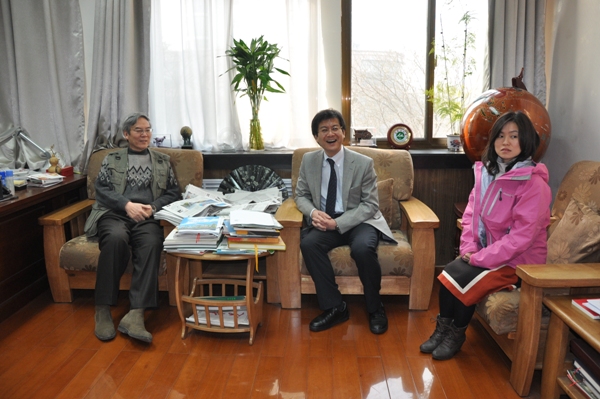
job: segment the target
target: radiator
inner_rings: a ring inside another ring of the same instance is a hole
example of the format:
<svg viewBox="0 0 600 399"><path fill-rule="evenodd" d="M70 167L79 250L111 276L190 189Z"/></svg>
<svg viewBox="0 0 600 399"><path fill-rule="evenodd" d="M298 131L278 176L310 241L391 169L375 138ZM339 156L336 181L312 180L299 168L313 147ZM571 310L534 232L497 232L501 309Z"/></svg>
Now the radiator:
<svg viewBox="0 0 600 399"><path fill-rule="evenodd" d="M211 190L216 191L220 185L222 181L222 179L203 179L203 184L202 188L206 190ZM291 187L291 180L292 179L288 178L286 179L282 179L284 183L286 186L288 194L288 197L291 197L292 190Z"/></svg>

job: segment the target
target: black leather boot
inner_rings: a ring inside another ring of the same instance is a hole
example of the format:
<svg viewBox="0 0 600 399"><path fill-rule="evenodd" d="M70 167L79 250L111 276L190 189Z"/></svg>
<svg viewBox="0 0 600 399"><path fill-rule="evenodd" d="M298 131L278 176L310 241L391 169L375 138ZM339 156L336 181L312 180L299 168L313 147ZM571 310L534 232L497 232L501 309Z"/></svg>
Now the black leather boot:
<svg viewBox="0 0 600 399"><path fill-rule="evenodd" d="M461 348L466 339L465 333L467 328L467 326L459 328L451 324L447 332L445 337L442 342L432 353L432 358L438 360L447 360L453 357Z"/></svg>
<svg viewBox="0 0 600 399"><path fill-rule="evenodd" d="M452 318L443 318L438 314L436 321L436 326L435 330L429 339L420 346L420 351L424 353L431 353L441 344L443 340L446 335L446 331L448 330L452 323Z"/></svg>

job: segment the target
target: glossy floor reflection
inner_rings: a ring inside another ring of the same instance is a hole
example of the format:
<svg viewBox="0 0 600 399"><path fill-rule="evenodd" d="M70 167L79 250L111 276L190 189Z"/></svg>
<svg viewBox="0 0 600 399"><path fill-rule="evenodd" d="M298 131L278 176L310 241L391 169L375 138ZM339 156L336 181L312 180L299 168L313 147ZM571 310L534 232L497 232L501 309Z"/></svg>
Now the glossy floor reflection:
<svg viewBox="0 0 600 399"><path fill-rule="evenodd" d="M437 289L429 311L408 312L408 297L383 297L390 324L388 332L378 337L370 333L362 296L347 296L351 320L328 331L313 333L308 330L308 322L320 312L313 295L302 296L302 310L283 310L279 306L264 304L264 324L258 329L254 345L248 345L248 334L217 334L194 331L184 340L180 339L180 326L176 308L168 306L167 295L161 296L161 308L146 312L146 325L155 337L151 346L135 342L119 333L113 342L103 343L94 337L93 304L92 291L78 291L72 304L53 304L49 292L42 295L0 325L0 397L13 398L280 398L288 399L305 398L456 398L495 399L518 398L509 383L509 361L476 321L472 321L463 350L453 360L438 362L419 352L418 347L431 333L434 327L432 319L437 313ZM118 306L112 310L115 322L128 311L126 295L122 295ZM536 372L530 398L539 398L540 374Z"/></svg>

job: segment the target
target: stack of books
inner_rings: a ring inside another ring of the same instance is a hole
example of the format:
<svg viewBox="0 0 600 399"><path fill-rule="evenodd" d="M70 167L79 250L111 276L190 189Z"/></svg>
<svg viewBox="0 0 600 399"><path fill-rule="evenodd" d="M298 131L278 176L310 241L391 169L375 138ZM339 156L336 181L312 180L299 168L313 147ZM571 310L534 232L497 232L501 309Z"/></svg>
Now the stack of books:
<svg viewBox="0 0 600 399"><path fill-rule="evenodd" d="M572 301L572 305L589 317L593 319L600 319L600 298L596 298L592 299L588 298L573 298Z"/></svg>
<svg viewBox="0 0 600 399"><path fill-rule="evenodd" d="M600 399L600 354L583 340L578 338L573 338L570 342L570 349L574 357L574 369L566 371L569 379L576 385L586 398L595 399Z"/></svg>
<svg viewBox="0 0 600 399"><path fill-rule="evenodd" d="M186 217L181 222L164 240L164 249L168 252L178 252L198 254L202 254L208 251L216 251L216 250L223 238L223 228L224 218L217 216L207 216L203 217Z"/></svg>
<svg viewBox="0 0 600 399"><path fill-rule="evenodd" d="M285 250L286 246L280 236L280 229L284 227L278 222L272 214L263 212L244 210L233 210L230 215L230 219L228 223L226 222L228 246L230 249L253 250Z"/></svg>

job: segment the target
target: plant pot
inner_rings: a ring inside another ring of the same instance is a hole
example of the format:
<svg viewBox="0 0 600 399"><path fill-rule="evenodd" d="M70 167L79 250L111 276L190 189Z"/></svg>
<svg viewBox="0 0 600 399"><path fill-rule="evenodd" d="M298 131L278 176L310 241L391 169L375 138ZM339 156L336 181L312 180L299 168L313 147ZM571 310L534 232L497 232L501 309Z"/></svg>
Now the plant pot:
<svg viewBox="0 0 600 399"><path fill-rule="evenodd" d="M258 118L252 118L250 121L250 129L249 146L251 150L264 150L264 145L262 137L261 127L260 122Z"/></svg>
<svg viewBox="0 0 600 399"><path fill-rule="evenodd" d="M447 135L447 149L450 151L457 152L461 150L461 146L460 135Z"/></svg>

